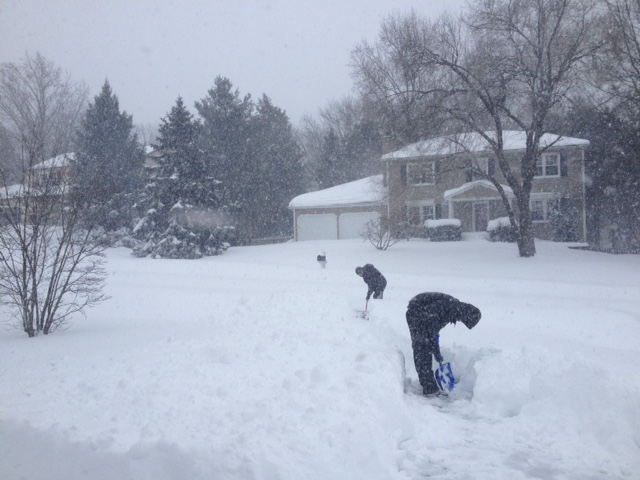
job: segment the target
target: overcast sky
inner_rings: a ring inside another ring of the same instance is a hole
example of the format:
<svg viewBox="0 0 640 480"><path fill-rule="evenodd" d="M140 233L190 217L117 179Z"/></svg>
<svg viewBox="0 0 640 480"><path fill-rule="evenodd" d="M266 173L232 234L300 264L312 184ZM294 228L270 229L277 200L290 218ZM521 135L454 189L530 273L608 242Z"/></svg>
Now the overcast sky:
<svg viewBox="0 0 640 480"><path fill-rule="evenodd" d="M382 18L393 12L407 13L412 9L429 16L437 16L447 9L461 5L462 0L0 0L0 62L18 62L25 54L38 52L72 75L73 79L87 83L93 99L107 77L120 102L120 107L132 115L135 124L157 123L166 115L180 94L192 112L194 102L205 97L218 75L229 78L242 95L249 94L255 99L264 93L270 97L275 105L285 110L295 125L305 113L314 114L331 100L349 95L352 85L348 64L350 51L364 39L375 41Z"/></svg>

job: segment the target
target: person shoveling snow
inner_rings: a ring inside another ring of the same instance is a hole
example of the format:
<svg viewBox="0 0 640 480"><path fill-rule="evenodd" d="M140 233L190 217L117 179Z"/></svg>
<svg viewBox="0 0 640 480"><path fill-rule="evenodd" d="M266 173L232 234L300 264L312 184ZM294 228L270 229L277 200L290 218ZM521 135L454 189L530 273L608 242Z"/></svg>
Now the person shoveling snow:
<svg viewBox="0 0 640 480"><path fill-rule="evenodd" d="M471 330L479 321L482 315L478 308L470 304L462 302L448 294L433 292L417 294L409 302L406 314L406 318L410 332L415 366L419 381L423 389L423 394L427 396L440 393L439 382L443 390L452 390L454 383L453 376L449 365L445 364L439 345L439 331L450 323L461 322ZM432 355L440 365L441 379L437 382L432 369Z"/></svg>

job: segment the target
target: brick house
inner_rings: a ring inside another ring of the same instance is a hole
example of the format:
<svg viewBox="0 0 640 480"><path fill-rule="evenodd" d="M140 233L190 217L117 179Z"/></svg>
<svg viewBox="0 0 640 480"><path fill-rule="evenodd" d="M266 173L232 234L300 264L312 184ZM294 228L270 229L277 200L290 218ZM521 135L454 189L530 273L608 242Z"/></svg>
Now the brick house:
<svg viewBox="0 0 640 480"><path fill-rule="evenodd" d="M486 230L489 221L507 215L503 200L495 186L486 179L487 175L496 179L512 205L515 198L500 170L487 142L479 134L467 134L421 141L382 155L384 183L388 188L387 216L393 226L406 222L409 226L420 227L428 219L460 219L463 232L481 232ZM536 238L554 240L554 232L550 221L555 211L572 217L575 240L586 241L584 150L590 143L586 140L549 134L544 135L541 140L541 154L537 164L531 192L530 205ZM525 149L526 132L506 130L503 134L505 155L517 175L521 156Z"/></svg>

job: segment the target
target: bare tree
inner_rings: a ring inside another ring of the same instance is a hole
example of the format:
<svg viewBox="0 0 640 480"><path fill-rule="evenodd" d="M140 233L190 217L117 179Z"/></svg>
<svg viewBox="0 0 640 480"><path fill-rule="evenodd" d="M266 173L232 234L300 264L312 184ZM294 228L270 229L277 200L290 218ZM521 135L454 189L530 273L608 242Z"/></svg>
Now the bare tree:
<svg viewBox="0 0 640 480"><path fill-rule="evenodd" d="M549 112L566 100L569 92L581 82L580 72L587 59L603 46L601 26L604 12L598 0L476 0L462 19L445 16L431 22L413 13L404 17L390 17L384 22L377 47L364 45L353 52L355 74L360 86L370 89L382 82L385 96L392 100L409 96L418 100L444 124L454 126L457 131L474 132L482 136L493 151L502 174L515 195L519 231L518 246L520 257L530 257L536 254L529 202L536 162L541 153L540 140L547 127ZM526 132L526 149L521 155L518 170L511 167L504 153L504 131L514 128ZM489 178L500 191L499 181ZM510 214L514 227L516 216ZM502 196L509 211L508 201Z"/></svg>
<svg viewBox="0 0 640 480"><path fill-rule="evenodd" d="M149 146L155 144L158 136L158 125L148 122L146 123L141 123L134 125L134 130L138 137L139 142L144 146Z"/></svg>
<svg viewBox="0 0 640 480"><path fill-rule="evenodd" d="M600 67L601 81L605 90L615 98L624 103L628 103L635 115L640 111L640 0L608 0L607 4L610 15L610 24L607 30L609 43L601 58Z"/></svg>
<svg viewBox="0 0 640 480"><path fill-rule="evenodd" d="M104 280L103 249L91 228L80 228L81 204L74 200L69 183L70 144L86 99L86 89L75 84L50 62L38 54L33 57L27 55L21 64L8 63L0 65L0 120L20 160L20 183L14 184L4 167L0 169L0 302L7 306L17 325L31 337L41 333L46 334L66 325L73 315L105 299L102 291Z"/></svg>
<svg viewBox="0 0 640 480"><path fill-rule="evenodd" d="M361 232L361 236L364 240L368 240L376 249L384 251L385 250L399 242L405 239L395 234L400 229L392 229L388 228L388 225L378 218L378 219L369 221L365 226L363 231Z"/></svg>

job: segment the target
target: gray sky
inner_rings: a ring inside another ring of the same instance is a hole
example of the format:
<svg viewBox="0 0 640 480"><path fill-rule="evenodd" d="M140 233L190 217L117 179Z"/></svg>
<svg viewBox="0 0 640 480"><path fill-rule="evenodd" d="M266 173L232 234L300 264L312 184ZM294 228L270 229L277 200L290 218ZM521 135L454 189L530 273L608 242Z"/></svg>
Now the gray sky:
<svg viewBox="0 0 640 480"><path fill-rule="evenodd" d="M160 123L180 94L192 112L194 102L205 97L218 75L229 78L242 95L251 94L254 99L266 93L275 105L285 110L295 125L305 113L314 114L329 101L349 95L352 85L348 65L350 51L362 40L375 41L382 18L391 12L408 12L412 8L428 16L437 16L447 9L460 5L463 0L0 0L0 62L18 62L25 54L38 52L72 75L73 80L85 81L94 97L107 77L120 102L120 108L133 115L134 123Z"/></svg>

